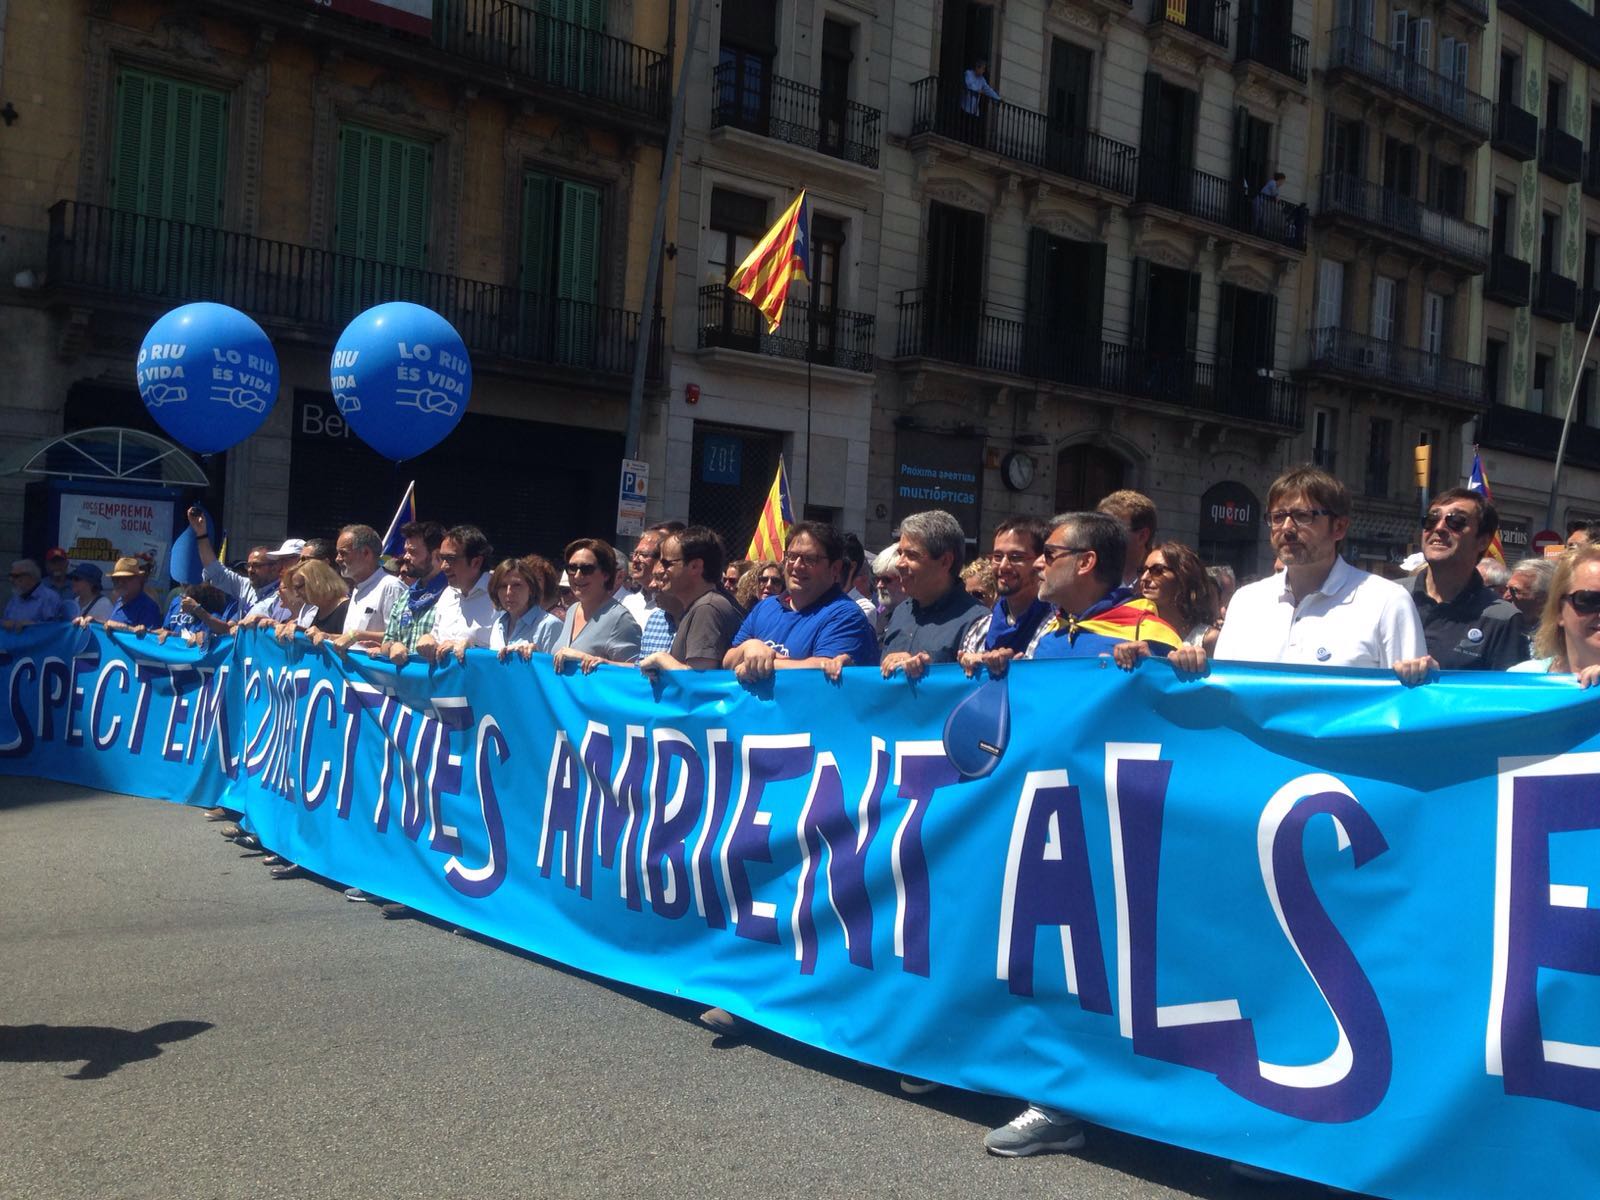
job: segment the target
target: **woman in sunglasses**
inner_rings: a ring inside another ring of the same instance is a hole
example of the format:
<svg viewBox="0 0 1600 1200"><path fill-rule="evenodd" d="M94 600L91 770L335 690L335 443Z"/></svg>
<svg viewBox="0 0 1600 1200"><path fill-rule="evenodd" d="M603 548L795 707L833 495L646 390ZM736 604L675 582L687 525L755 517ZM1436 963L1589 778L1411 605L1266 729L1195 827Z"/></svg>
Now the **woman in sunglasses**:
<svg viewBox="0 0 1600 1200"><path fill-rule="evenodd" d="M1575 674L1580 687L1588 688L1600 682L1600 545L1578 545L1558 561L1533 644L1534 657L1509 669L1518 672Z"/></svg>
<svg viewBox="0 0 1600 1200"><path fill-rule="evenodd" d="M565 571L575 600L566 613L560 637L554 645L555 668L560 672L568 662L576 662L583 673L590 673L603 662L632 663L639 658L641 629L636 619L614 596L618 568L615 550L603 540L581 537L568 545L565 552Z"/></svg>

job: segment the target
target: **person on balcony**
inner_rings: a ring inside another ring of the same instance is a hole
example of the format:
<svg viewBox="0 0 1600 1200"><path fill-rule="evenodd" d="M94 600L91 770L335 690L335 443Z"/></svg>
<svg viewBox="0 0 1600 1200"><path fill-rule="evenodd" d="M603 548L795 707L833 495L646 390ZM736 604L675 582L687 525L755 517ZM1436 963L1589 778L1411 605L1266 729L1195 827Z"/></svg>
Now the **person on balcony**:
<svg viewBox="0 0 1600 1200"><path fill-rule="evenodd" d="M982 102L985 97L997 101L1002 99L986 80L987 60L979 57L964 74L964 88L961 105L967 127L967 138L973 145L985 144Z"/></svg>

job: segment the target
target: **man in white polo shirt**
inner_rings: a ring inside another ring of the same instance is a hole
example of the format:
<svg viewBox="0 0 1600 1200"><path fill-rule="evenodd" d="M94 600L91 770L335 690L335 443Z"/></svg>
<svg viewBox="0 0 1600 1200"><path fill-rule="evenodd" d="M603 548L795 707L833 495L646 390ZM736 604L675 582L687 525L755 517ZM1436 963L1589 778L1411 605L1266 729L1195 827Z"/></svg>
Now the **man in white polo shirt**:
<svg viewBox="0 0 1600 1200"><path fill-rule="evenodd" d="M1406 682L1419 682L1427 673L1426 645L1420 618L1409 593L1398 584L1352 566L1339 555L1338 548L1349 528L1349 494L1343 483L1319 468L1307 466L1291 469L1272 484L1267 503L1269 538L1284 571L1236 590L1213 654L1218 661L1272 662L1310 666L1392 668ZM1181 670L1204 670L1206 655L1197 647L1179 647L1169 660Z"/></svg>
<svg viewBox="0 0 1600 1200"><path fill-rule="evenodd" d="M340 639L340 645L381 642L388 616L396 601L406 590L406 585L381 567L382 540L376 530L365 524L351 524L340 530L335 549L335 562L342 576L350 583L352 590Z"/></svg>

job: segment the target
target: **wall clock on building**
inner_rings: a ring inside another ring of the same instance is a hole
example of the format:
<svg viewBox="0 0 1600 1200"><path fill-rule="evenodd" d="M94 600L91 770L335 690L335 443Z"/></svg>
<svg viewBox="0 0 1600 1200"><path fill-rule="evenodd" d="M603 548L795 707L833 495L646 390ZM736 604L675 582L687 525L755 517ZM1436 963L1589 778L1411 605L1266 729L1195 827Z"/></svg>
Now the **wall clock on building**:
<svg viewBox="0 0 1600 1200"><path fill-rule="evenodd" d="M1032 456L1022 452L1010 452L1002 460L1001 466L1003 481L1010 490L1018 492L1027 491L1035 477L1036 465Z"/></svg>

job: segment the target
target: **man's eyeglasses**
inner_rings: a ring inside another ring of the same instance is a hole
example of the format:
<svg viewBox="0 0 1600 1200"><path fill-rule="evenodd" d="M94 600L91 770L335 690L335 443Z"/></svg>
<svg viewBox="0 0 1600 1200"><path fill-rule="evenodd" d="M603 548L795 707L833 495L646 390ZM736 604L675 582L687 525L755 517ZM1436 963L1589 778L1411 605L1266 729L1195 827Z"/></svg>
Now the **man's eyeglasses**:
<svg viewBox="0 0 1600 1200"><path fill-rule="evenodd" d="M460 553L445 553L441 552L437 556L440 563L444 565L450 565L463 560L465 556Z"/></svg>
<svg viewBox="0 0 1600 1200"><path fill-rule="evenodd" d="M592 563L569 562L565 566L565 571L570 575L584 576L593 573L599 569L598 564Z"/></svg>
<svg viewBox="0 0 1600 1200"><path fill-rule="evenodd" d="M660 558L659 551L648 551L636 549L631 556L633 560L637 561L652 560Z"/></svg>
<svg viewBox="0 0 1600 1200"><path fill-rule="evenodd" d="M784 555L784 562L789 565L803 565L813 569L822 565L827 561L823 555L791 552Z"/></svg>
<svg viewBox="0 0 1600 1200"><path fill-rule="evenodd" d="M1423 530L1431 533L1441 522L1451 531L1457 533L1463 533L1471 526L1471 520L1466 514L1459 511L1444 513L1438 510L1432 510L1426 514L1423 523Z"/></svg>
<svg viewBox="0 0 1600 1200"><path fill-rule="evenodd" d="M1319 517L1332 517L1336 515L1333 511L1325 508L1297 509L1274 510L1265 514L1265 519L1269 528L1275 528L1287 521L1298 527L1306 526Z"/></svg>
<svg viewBox="0 0 1600 1200"><path fill-rule="evenodd" d="M1568 593L1563 599L1570 604L1575 612L1583 616L1590 616L1600 613L1600 590L1579 590Z"/></svg>
<svg viewBox="0 0 1600 1200"><path fill-rule="evenodd" d="M1070 555L1081 555L1088 552L1089 548L1074 548L1062 547L1046 544L1043 548L1041 553L1047 564L1053 564L1059 558Z"/></svg>
<svg viewBox="0 0 1600 1200"><path fill-rule="evenodd" d="M1008 563L1012 565L1023 565L1034 560L1038 555L1020 551L999 552L994 550L989 556L991 563L998 566Z"/></svg>

